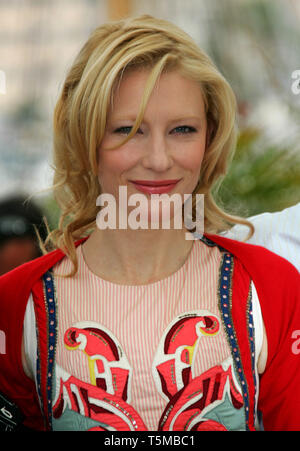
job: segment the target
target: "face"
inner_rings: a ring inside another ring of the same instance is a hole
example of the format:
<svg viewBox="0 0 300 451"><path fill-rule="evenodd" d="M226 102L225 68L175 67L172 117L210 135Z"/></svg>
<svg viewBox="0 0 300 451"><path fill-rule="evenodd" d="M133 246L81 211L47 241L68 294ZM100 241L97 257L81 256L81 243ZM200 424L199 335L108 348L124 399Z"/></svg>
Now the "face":
<svg viewBox="0 0 300 451"><path fill-rule="evenodd" d="M149 75L149 71L143 70L129 73L124 77L114 95L113 107L109 111L105 135L99 150L98 161L98 177L103 193L111 193L119 203L119 186L126 186L128 197L137 193L142 194L146 197L150 207L151 194L159 194L166 193L170 196L176 193L182 196L181 210L185 194L191 194L198 181L206 144L206 131L207 127L204 103L201 90L197 83L181 76L178 72L163 73L153 90L148 102L142 122L136 134L126 143L114 150L110 149L126 138L133 126L138 113L146 82ZM160 186L153 186L155 181Z"/></svg>

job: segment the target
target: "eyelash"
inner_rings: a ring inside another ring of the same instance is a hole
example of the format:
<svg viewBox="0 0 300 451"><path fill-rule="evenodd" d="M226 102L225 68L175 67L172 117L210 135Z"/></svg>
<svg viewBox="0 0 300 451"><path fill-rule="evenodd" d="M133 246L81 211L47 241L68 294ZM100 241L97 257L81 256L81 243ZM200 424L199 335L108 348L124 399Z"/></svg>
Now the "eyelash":
<svg viewBox="0 0 300 451"><path fill-rule="evenodd" d="M185 125L177 127L173 130L182 129L186 130L183 132L179 132L179 134L182 134L195 133L197 130L193 127Z"/></svg>
<svg viewBox="0 0 300 451"><path fill-rule="evenodd" d="M193 127L185 125L181 125L183 126L179 126L171 131L181 129L181 131L179 132L174 132L177 134L183 135L197 132L197 130ZM122 126L124 127L120 127L115 130L114 133L118 134L129 134L132 128L131 126ZM137 133L142 133L140 129L139 130L138 128Z"/></svg>
<svg viewBox="0 0 300 451"><path fill-rule="evenodd" d="M119 134L117 133L122 134L129 134L132 128L131 126L122 126L124 127L120 127L115 130L114 133ZM138 129L137 133L141 130L139 129ZM124 131L126 130L130 130L128 132Z"/></svg>

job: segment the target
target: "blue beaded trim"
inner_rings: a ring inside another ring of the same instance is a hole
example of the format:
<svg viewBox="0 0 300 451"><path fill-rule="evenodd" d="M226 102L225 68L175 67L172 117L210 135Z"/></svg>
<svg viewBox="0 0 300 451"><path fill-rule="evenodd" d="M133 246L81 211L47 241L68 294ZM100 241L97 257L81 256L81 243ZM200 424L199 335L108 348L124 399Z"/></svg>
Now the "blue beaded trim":
<svg viewBox="0 0 300 451"><path fill-rule="evenodd" d="M203 235L201 236L200 236L195 233L194 232L194 236L204 243L205 244L209 246L209 247L213 247L217 246L221 252L228 252L222 246L217 244L207 237Z"/></svg>
<svg viewBox="0 0 300 451"><path fill-rule="evenodd" d="M40 403L41 409L43 412L43 406L41 390L41 379L40 360L40 350L38 345L37 348L36 367L36 377L37 391ZM39 343L39 340L38 327L36 327L36 331L37 343Z"/></svg>
<svg viewBox="0 0 300 451"><path fill-rule="evenodd" d="M45 306L47 317L47 339L48 343L47 350L48 348L47 363L47 379L46 381L47 403L48 423L49 429L52 429L52 379L55 360L56 338L56 312L55 291L53 279L51 272L49 271L43 275L44 294ZM40 399L42 399L41 390L41 383L40 360L40 354L38 351L37 362L37 378L38 392Z"/></svg>
<svg viewBox="0 0 300 451"><path fill-rule="evenodd" d="M250 346L252 372L254 381L255 397L256 399L257 393L257 384L255 366L255 333L253 317L252 296L251 288L250 290L249 297L247 302L248 306L247 310L248 314L248 334ZM254 411L254 418L253 420L255 425L256 418L255 410L255 408Z"/></svg>
<svg viewBox="0 0 300 451"><path fill-rule="evenodd" d="M236 371L240 380L246 418L246 429L249 430L249 396L247 383L242 364L240 352L237 340L231 313L232 297L231 284L233 268L233 257L230 253L225 253L222 261L219 285L219 305L225 330L231 350Z"/></svg>

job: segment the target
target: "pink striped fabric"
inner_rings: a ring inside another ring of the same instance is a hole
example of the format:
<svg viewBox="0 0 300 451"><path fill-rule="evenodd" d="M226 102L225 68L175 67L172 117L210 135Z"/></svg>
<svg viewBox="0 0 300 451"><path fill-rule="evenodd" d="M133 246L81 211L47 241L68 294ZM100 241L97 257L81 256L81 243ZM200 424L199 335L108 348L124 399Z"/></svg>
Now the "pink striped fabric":
<svg viewBox="0 0 300 451"><path fill-rule="evenodd" d="M200 241L196 240L186 261L180 269L165 279L147 285L129 286L112 283L97 276L90 271L84 260L81 246L76 247L79 261L79 270L74 278L63 278L55 276L55 280L58 304L58 324L57 363L68 373L85 382L91 383L91 378L87 355L79 350L70 350L64 344L65 331L79 322L91 322L95 328L95 323L111 335L124 354L132 371L129 402L140 415L149 430L156 430L161 415L167 403L158 391L152 367L159 344L168 326L180 315L190 312L208 313L218 317L221 326L221 321L218 308L217 295L219 272L221 260L221 253L217 247L209 247ZM231 355L223 328L220 327L220 332L215 336L201 336L196 349L192 371L196 377L211 367L222 363ZM55 274L65 274L71 270L70 260L66 257L54 267Z"/></svg>

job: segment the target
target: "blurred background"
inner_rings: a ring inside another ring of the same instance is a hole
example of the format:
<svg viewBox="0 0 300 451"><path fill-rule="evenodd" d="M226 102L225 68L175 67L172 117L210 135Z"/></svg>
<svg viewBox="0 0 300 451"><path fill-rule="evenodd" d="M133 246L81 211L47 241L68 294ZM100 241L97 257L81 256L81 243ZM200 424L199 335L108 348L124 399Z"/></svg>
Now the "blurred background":
<svg viewBox="0 0 300 451"><path fill-rule="evenodd" d="M0 0L0 201L16 194L28 196L34 194L34 201L47 217L51 227L56 226L59 210L50 193L37 193L51 185L52 113L67 71L77 53L94 28L111 19L146 13L172 21L182 27L208 53L234 89L239 104L239 137L237 151L229 173L220 188L219 201L228 211L245 216L251 216L265 211L279 211L300 201L300 0L8 0Z"/></svg>

